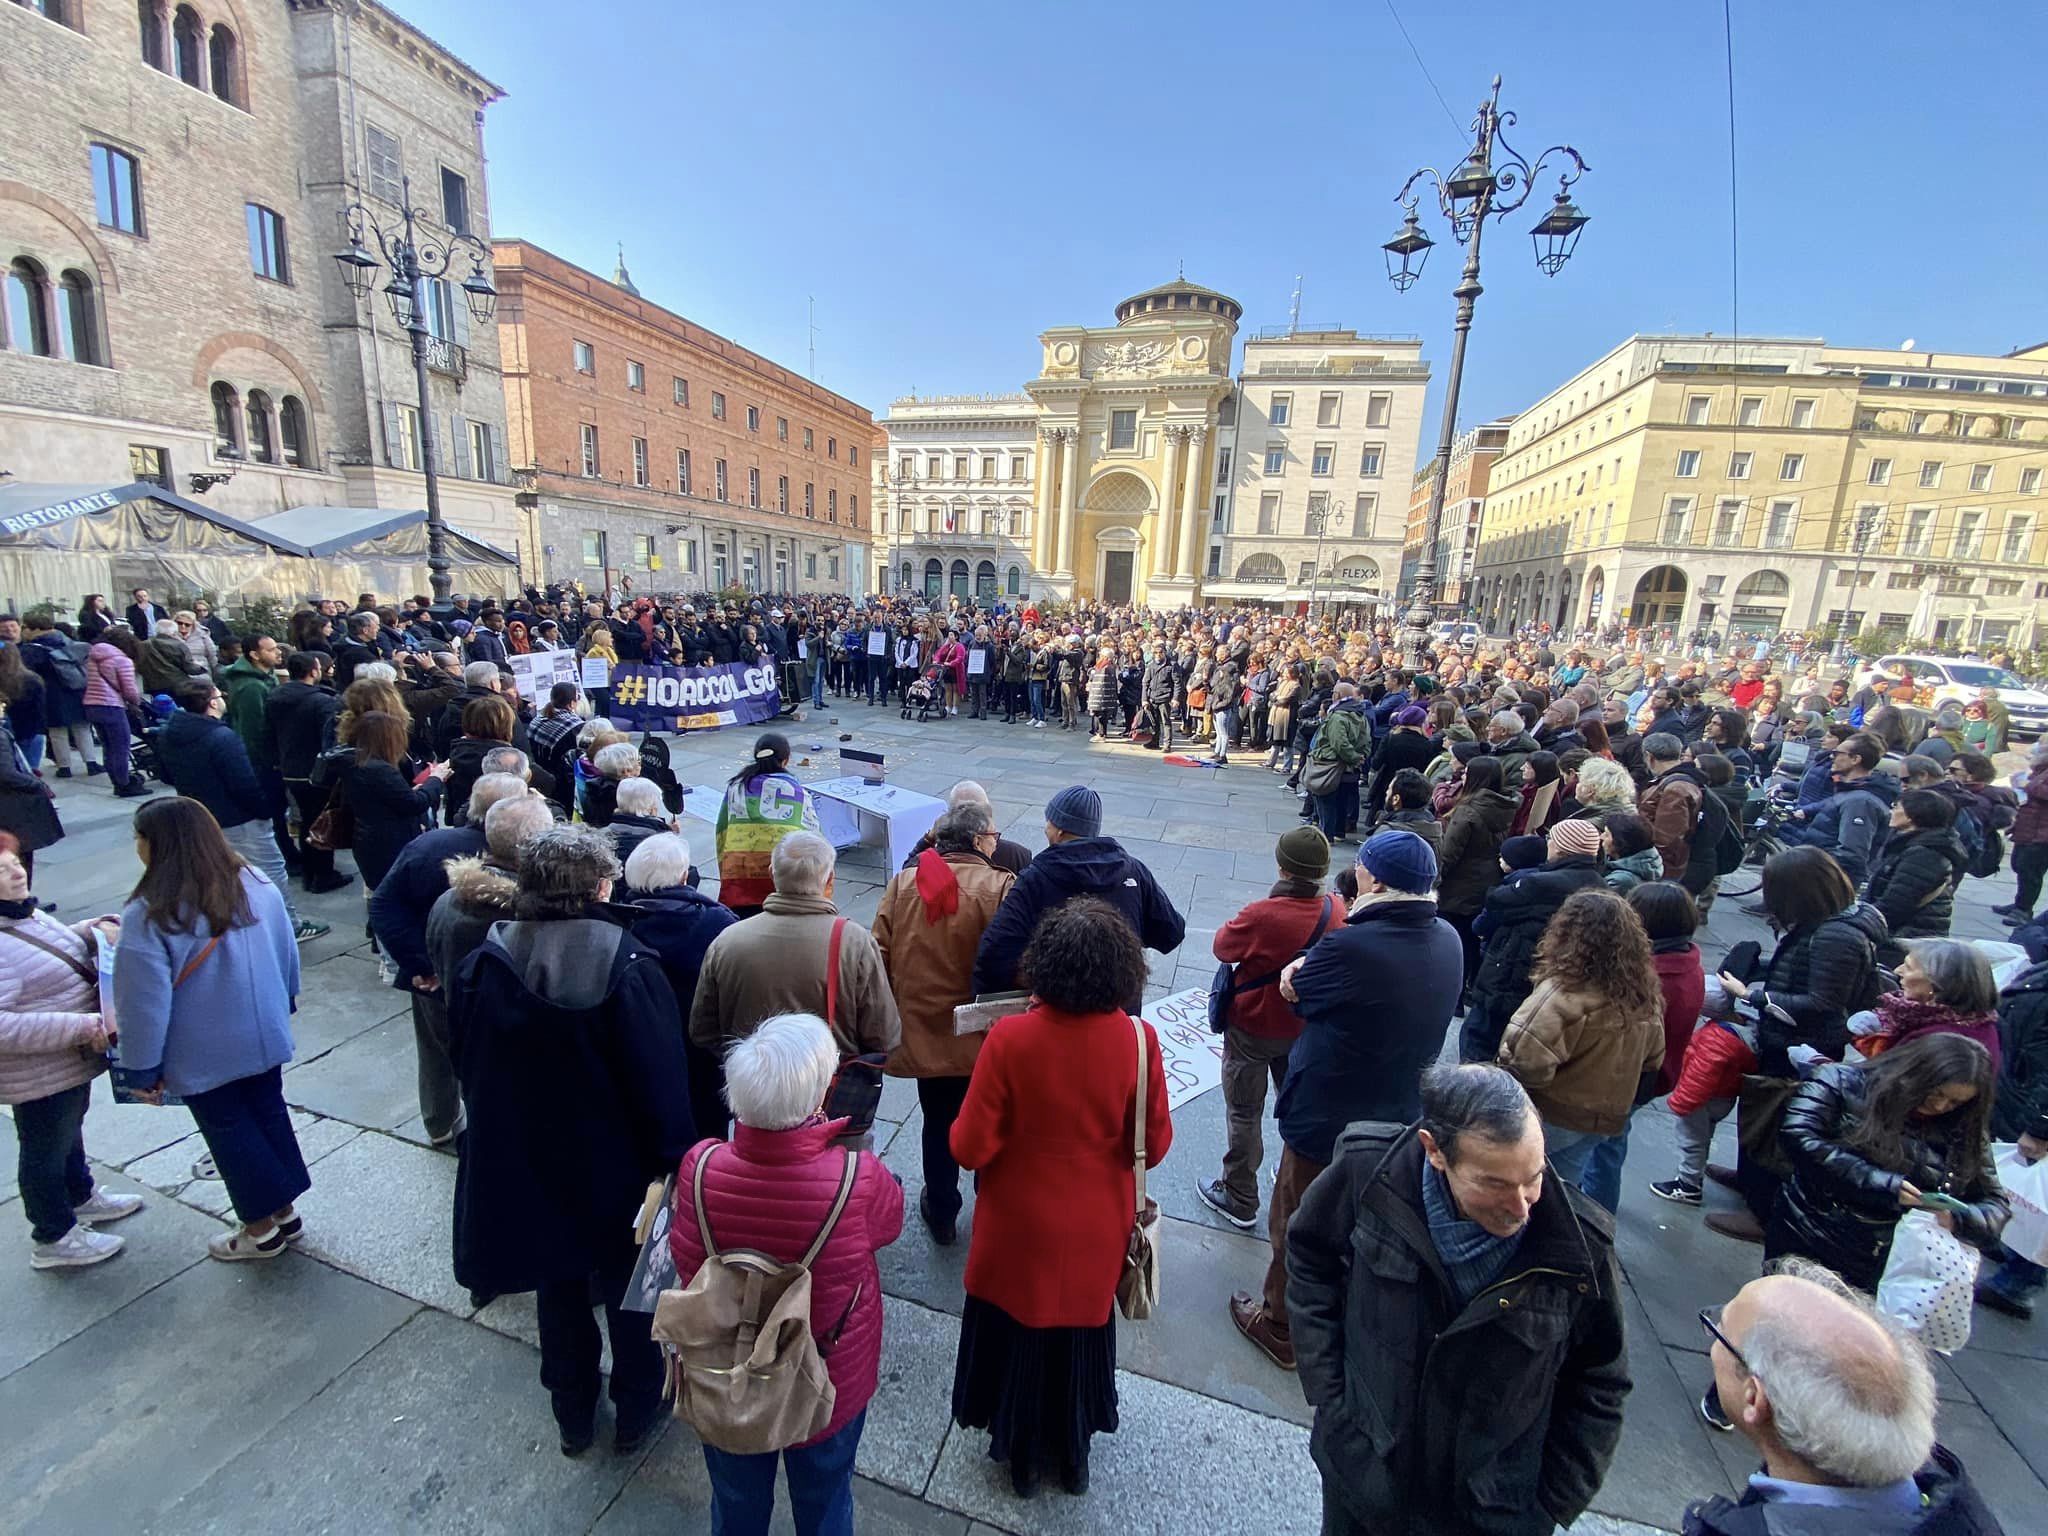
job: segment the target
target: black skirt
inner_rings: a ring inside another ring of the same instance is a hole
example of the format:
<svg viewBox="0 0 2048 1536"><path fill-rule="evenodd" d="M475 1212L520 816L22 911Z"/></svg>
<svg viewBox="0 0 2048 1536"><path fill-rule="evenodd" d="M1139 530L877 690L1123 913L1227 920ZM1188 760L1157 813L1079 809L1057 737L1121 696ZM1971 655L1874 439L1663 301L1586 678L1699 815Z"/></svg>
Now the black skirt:
<svg viewBox="0 0 2048 1536"><path fill-rule="evenodd" d="M965 1299L953 1392L953 1414L958 1424L991 1432L990 1458L1018 1470L1069 1471L1086 1466L1089 1440L1094 1433L1113 1433L1119 1425L1115 1379L1115 1326L1113 1316L1096 1328L1033 1328L1024 1326L995 1304L969 1295Z"/></svg>

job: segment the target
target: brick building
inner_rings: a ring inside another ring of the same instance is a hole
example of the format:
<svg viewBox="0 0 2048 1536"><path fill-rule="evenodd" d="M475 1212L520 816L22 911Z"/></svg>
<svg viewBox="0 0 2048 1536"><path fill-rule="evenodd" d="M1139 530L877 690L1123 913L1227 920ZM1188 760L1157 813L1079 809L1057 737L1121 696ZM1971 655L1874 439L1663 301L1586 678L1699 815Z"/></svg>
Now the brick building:
<svg viewBox="0 0 2048 1536"><path fill-rule="evenodd" d="M738 585L754 592L866 591L868 583L871 454L878 434L868 410L642 297L621 263L609 282L527 241L500 240L494 248L510 454L537 559L528 576L596 585L623 571L638 589L693 592Z"/></svg>
<svg viewBox="0 0 2048 1536"><path fill-rule="evenodd" d="M1504 451L1513 417L1503 417L1466 430L1454 440L1435 560L1435 602L1445 605L1460 605L1470 600L1472 571L1482 532L1484 507L1491 467ZM1404 603L1412 597L1437 470L1434 456L1414 474L1402 555L1399 595Z"/></svg>
<svg viewBox="0 0 2048 1536"><path fill-rule="evenodd" d="M422 419L406 337L378 292L357 304L333 266L343 206L360 200L381 224L395 224L403 177L428 225L488 237L481 118L499 89L374 0L303 0L255 6L224 0L122 6L108 0L38 0L37 6L0 5L0 53L10 88L0 100L0 386L0 466L21 482L115 485L146 478L247 521L299 506L423 507L418 442ZM504 407L493 328L471 333L457 287L438 284L428 295L436 335L427 421L440 451L448 520L509 552L519 529L504 460Z"/></svg>

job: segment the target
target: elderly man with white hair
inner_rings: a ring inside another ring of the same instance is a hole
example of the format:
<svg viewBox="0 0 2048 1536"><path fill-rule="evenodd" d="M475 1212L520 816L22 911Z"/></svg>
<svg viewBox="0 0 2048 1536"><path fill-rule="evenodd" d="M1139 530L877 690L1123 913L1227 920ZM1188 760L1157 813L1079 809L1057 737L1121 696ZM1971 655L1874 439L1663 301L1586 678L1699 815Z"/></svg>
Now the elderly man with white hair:
<svg viewBox="0 0 2048 1536"><path fill-rule="evenodd" d="M624 861L626 892L614 894L615 905L628 918L634 937L658 955L680 1005L687 1010L696 995L706 953L717 937L739 920L726 906L695 888L697 876L686 837L665 830L641 840ZM727 1123L720 1053L688 1042L692 1114L701 1135L723 1134ZM648 781L634 780L621 786L628 791Z"/></svg>
<svg viewBox="0 0 2048 1536"><path fill-rule="evenodd" d="M600 748L591 761L598 775L589 780L584 793L582 808L583 819L594 827L608 827L616 813L618 792L623 782L641 776L643 766L639 749L628 741L618 741Z"/></svg>
<svg viewBox="0 0 2048 1536"><path fill-rule="evenodd" d="M660 786L650 779L635 775L617 781L614 796L615 807L607 825L613 835L615 848L622 865L629 865L633 853L649 838L676 830L676 820L667 810Z"/></svg>
<svg viewBox="0 0 2048 1536"><path fill-rule="evenodd" d="M841 915L832 901L836 856L829 840L808 831L788 834L774 848L770 862L774 889L765 899L762 911L719 934L706 955L691 1012L689 1035L700 1047L715 1051L748 1034L764 1017L785 1012L814 1012L829 1023L843 1056L893 1051L901 1041L900 1020L882 956L868 928Z"/></svg>
<svg viewBox="0 0 2048 1536"><path fill-rule="evenodd" d="M1031 863L1033 853L1023 845L1004 838L998 833L993 852L989 854L987 862L1014 875L1020 875ZM947 792L946 802L949 812L968 804L976 804L988 809L992 825L995 820L995 812L987 791L979 782L962 779ZM913 867L921 854L935 846L934 833L929 831L915 844L901 867L906 870Z"/></svg>
<svg viewBox="0 0 2048 1536"><path fill-rule="evenodd" d="M1713 1375L1726 1412L1764 1462L1737 1500L1714 1496L1686 1509L1684 1536L1758 1536L1772 1532L1853 1532L1858 1536L1970 1536L2002 1529L1954 1455L1935 1441L1936 1385L1925 1353L1917 1340L1829 1270L1804 1260L1784 1259L1773 1273L1745 1285L1727 1305L1701 1312Z"/></svg>

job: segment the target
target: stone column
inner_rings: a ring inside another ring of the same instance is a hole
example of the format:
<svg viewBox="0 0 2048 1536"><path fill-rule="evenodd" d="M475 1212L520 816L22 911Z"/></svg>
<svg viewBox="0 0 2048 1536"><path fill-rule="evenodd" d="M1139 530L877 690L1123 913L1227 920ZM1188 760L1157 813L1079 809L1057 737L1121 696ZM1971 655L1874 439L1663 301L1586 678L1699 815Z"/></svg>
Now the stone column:
<svg viewBox="0 0 2048 1536"><path fill-rule="evenodd" d="M1166 473L1160 490L1159 507L1155 517L1151 566L1151 577L1155 580L1169 577L1175 518L1173 510L1174 490L1179 473L1184 469L1192 473L1187 450L1187 428L1169 425L1164 429L1169 447Z"/></svg>
<svg viewBox="0 0 2048 1536"><path fill-rule="evenodd" d="M1062 428L1060 510L1054 564L1055 573L1071 575L1076 554L1078 516L1076 493L1079 427Z"/></svg>
<svg viewBox="0 0 2048 1536"><path fill-rule="evenodd" d="M1176 574L1181 578L1191 580L1197 577L1196 550L1207 546L1201 534L1201 508L1199 499L1207 431L1205 426L1188 428L1186 457L1188 468L1182 493L1181 514L1182 526Z"/></svg>
<svg viewBox="0 0 2048 1536"><path fill-rule="evenodd" d="M1031 559L1035 573L1048 573L1053 569L1052 552L1057 515L1057 455L1061 431L1055 427L1040 430L1038 437L1040 495L1033 509L1033 524L1031 542Z"/></svg>

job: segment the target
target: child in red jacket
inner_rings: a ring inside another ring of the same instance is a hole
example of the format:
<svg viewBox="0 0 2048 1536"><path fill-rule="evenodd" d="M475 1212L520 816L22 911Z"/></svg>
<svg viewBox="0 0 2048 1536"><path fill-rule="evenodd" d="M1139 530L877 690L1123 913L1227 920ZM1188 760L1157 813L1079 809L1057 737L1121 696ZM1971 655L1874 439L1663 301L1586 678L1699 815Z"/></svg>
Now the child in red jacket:
<svg viewBox="0 0 2048 1536"><path fill-rule="evenodd" d="M1667 1105L1677 1120L1678 1167L1674 1178L1650 1184L1651 1192L1666 1200L1698 1206L1703 1203L1703 1172L1715 1128L1735 1107L1744 1076L1758 1069L1754 1026L1709 1016L1693 1034ZM1710 977L1706 984L1709 1012L1716 1009L1719 980ZM1728 1000L1723 992L1717 1001L1724 1009Z"/></svg>

